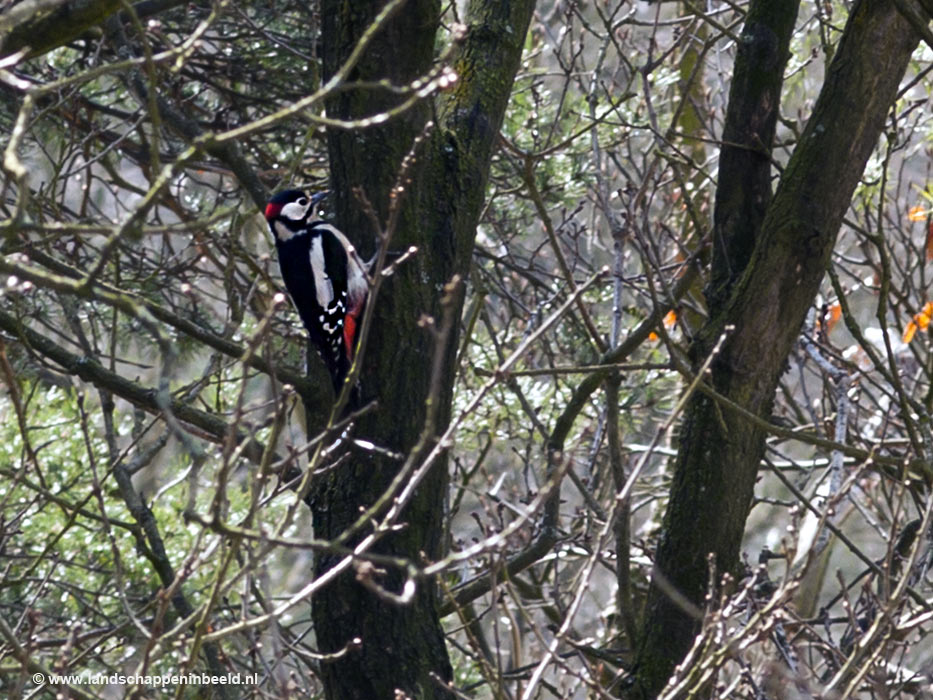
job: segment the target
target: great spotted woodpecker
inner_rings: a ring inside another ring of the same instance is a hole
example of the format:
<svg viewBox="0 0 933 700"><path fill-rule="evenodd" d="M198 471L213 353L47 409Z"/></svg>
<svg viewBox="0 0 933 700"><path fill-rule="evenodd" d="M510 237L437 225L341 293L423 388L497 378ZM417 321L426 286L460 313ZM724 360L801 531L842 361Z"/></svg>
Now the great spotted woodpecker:
<svg viewBox="0 0 933 700"><path fill-rule="evenodd" d="M368 295L367 267L345 235L334 226L322 220L313 218L316 205L327 193L320 193L310 197L300 190L287 190L275 194L266 206L265 215L275 240L283 280L302 321L331 374L335 392L339 394L352 363L358 324Z"/></svg>

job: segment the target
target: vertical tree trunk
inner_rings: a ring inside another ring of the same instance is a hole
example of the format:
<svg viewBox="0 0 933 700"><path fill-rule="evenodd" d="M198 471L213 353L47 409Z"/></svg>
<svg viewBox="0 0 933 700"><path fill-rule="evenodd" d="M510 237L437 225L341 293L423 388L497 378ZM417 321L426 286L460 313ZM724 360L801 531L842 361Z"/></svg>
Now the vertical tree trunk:
<svg viewBox="0 0 933 700"><path fill-rule="evenodd" d="M764 217L772 198L772 181L771 152L779 111L784 70L790 55L789 47L799 6L799 0L776 2L754 0L750 5L737 54L722 137L719 160L719 173L715 197L712 265L707 296L712 317L723 311L730 291L745 270L759 236Z"/></svg>
<svg viewBox="0 0 933 700"><path fill-rule="evenodd" d="M455 54L456 86L432 105L425 103L382 125L359 130L329 132L332 183L339 225L367 255L373 246L372 225L351 192L360 186L384 220L401 161L430 117L437 123L419 152L390 249L403 250L416 245L419 252L389 279L377 298L360 380L363 400L378 399L378 410L362 419L356 434L398 454L408 455L419 441L431 405L438 409L434 435L449 421L454 375L457 322L446 346L441 348L419 322L424 315L441 320L443 289L456 274L466 278L491 156L517 69L534 5L533 0L504 3L487 0L474 0L466 11L467 33ZM432 581L418 580L414 599L405 606L381 599L346 574L322 591L313 601L313 619L321 651L339 651L353 638L361 639L361 649L322 666L327 698L392 699L397 688L416 698L452 698L441 684L452 676L438 615L436 587ZM409 0L372 42L349 79L364 81L388 80L403 86L427 72L432 64L440 6L438 0ZM312 506L316 537L334 539L359 518L360 508L372 505L395 477L400 462L379 453L354 454L352 459L327 476L316 490ZM379 541L376 551L420 563L441 558L445 543L442 536L447 484L446 464L441 460L433 467L402 516L405 528ZM339 0L325 0L322 7L325 79L340 66L385 3ZM383 89L347 90L327 105L330 116L355 119L396 105L401 98ZM385 589L398 593L407 572L390 567L373 580ZM437 351L444 355L439 383L430 386L431 358ZM315 573L322 576L339 558L325 555L316 558ZM448 313L459 319L463 296L460 288Z"/></svg>
<svg viewBox="0 0 933 700"><path fill-rule="evenodd" d="M721 294L693 349L697 365L726 336L712 367L709 382L716 391L764 419L769 417L778 380L822 279L846 208L880 132L918 38L910 25L897 11L893 2L858 1L852 11L814 111L761 222L759 234L742 239L745 224L754 233L754 221L768 198L760 164L724 152L726 169L746 169L757 200L732 189L717 193L717 234L723 235L716 258L714 299ZM700 622L664 591L671 589L701 610L708 581L708 556L712 552L718 573L735 569L765 438L763 431L705 395L697 394L687 408L648 604L633 696L656 697L692 642ZM749 16L762 5L783 5L789 14L794 3L754 3ZM744 36L760 31L748 26ZM733 216L738 227L728 224Z"/></svg>

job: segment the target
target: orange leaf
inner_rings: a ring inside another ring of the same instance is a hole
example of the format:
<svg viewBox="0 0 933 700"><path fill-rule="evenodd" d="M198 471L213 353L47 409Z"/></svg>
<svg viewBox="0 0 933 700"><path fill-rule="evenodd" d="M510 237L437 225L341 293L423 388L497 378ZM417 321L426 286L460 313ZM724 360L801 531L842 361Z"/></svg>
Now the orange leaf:
<svg viewBox="0 0 933 700"><path fill-rule="evenodd" d="M933 302L927 302L924 306L919 314L915 318L920 328L921 329L926 330L930 323L931 319L933 319Z"/></svg>
<svg viewBox="0 0 933 700"><path fill-rule="evenodd" d="M838 303L831 305L828 310L828 317L826 321L826 333L831 332L833 328L841 318L842 312L841 305Z"/></svg>
<svg viewBox="0 0 933 700"><path fill-rule="evenodd" d="M902 339L904 343L909 343L913 338L917 330L926 330L930 325L932 319L933 321L933 301L928 301L906 326Z"/></svg>
<svg viewBox="0 0 933 700"><path fill-rule="evenodd" d="M673 328L676 323L678 318L676 313L672 308L665 316L662 321L664 327L669 329ZM657 333L652 331L647 338L652 341L658 341L659 337Z"/></svg>
<svg viewBox="0 0 933 700"><path fill-rule="evenodd" d="M910 208L908 212L908 220L912 222L922 221L926 219L927 212L922 205L917 205Z"/></svg>

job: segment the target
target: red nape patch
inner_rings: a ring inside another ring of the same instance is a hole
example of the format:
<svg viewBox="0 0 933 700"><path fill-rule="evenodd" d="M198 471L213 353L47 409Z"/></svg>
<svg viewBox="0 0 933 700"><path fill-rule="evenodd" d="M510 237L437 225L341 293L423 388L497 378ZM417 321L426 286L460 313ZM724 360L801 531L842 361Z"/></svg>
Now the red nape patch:
<svg viewBox="0 0 933 700"><path fill-rule="evenodd" d="M278 216L282 208L281 204L269 203L266 207L265 212L265 216L268 220L274 218Z"/></svg>
<svg viewBox="0 0 933 700"><path fill-rule="evenodd" d="M343 332L346 351L348 360L352 361L354 349L355 349L355 337L357 324L354 316L348 314L345 318Z"/></svg>

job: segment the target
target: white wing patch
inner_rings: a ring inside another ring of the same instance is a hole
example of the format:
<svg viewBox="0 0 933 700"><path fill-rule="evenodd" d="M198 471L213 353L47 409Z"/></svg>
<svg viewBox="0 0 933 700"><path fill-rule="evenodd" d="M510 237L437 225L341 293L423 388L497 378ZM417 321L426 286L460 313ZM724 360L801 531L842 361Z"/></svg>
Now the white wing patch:
<svg viewBox="0 0 933 700"><path fill-rule="evenodd" d="M327 309L330 305L334 298L334 294L333 285L330 279L326 274L321 236L313 236L311 240L310 251L310 261L314 280L316 296L318 303L322 308Z"/></svg>
<svg viewBox="0 0 933 700"><path fill-rule="evenodd" d="M336 237L346 252L348 259L348 272L347 287L350 309L354 310L358 309L367 295L369 290L365 266L355 248L340 230L329 224L322 224L317 228L325 229Z"/></svg>

